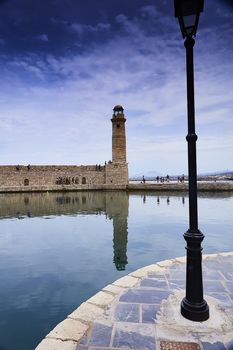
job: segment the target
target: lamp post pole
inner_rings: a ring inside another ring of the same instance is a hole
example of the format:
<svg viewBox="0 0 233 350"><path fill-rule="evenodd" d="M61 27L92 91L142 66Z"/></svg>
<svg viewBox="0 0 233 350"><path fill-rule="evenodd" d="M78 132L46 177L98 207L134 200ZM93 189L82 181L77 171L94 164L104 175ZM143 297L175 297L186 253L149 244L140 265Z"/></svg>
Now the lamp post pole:
<svg viewBox="0 0 233 350"><path fill-rule="evenodd" d="M202 262L202 250L201 243L204 239L204 235L198 228L197 192L197 178L196 155L196 146L197 136L195 132L195 115L194 92L194 78L193 55L193 49L195 42L192 36L187 36L184 43L186 50L187 87L187 98L188 120L188 133L186 137L188 144L188 166L189 188L189 229L184 235L187 244L186 247L187 252L186 275L186 295L181 304L181 314L186 318L193 321L206 321L209 317L209 308L207 303L203 298Z"/></svg>

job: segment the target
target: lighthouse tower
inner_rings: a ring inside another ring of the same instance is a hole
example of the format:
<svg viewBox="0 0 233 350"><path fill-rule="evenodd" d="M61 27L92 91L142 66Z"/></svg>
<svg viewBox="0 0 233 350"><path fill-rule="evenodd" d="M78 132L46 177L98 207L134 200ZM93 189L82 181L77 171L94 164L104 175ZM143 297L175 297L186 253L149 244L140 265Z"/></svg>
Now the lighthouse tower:
<svg viewBox="0 0 233 350"><path fill-rule="evenodd" d="M108 162L105 166L105 183L109 188L114 189L126 189L128 185L128 165L126 161L126 141L125 124L126 120L124 114L124 110L122 106L118 105L113 108L113 114L111 119L112 125L112 161Z"/></svg>
<svg viewBox="0 0 233 350"><path fill-rule="evenodd" d="M125 128L125 124L126 120L124 114L124 110L122 106L118 105L114 107L113 111L113 115L111 120L112 122L112 162L115 163L126 163L126 141Z"/></svg>

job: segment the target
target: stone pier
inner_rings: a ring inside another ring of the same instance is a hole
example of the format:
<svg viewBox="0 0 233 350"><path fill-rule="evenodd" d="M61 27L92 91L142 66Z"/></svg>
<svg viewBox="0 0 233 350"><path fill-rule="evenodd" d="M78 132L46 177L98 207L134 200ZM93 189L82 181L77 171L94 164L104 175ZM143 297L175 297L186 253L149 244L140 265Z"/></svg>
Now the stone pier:
<svg viewBox="0 0 233 350"><path fill-rule="evenodd" d="M180 303L185 293L185 257L155 263L135 271L105 287L98 293L80 306L63 321L55 327L37 347L36 350L117 350L124 349L147 350L233 350L233 252L203 256L204 294L210 308L210 319L204 322L193 322L182 317L180 313Z"/></svg>

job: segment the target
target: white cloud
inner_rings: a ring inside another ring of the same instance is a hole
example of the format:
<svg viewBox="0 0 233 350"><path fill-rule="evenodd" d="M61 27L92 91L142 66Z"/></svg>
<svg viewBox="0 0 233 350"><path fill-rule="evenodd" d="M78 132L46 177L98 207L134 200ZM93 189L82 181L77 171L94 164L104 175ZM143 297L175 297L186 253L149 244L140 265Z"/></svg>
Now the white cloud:
<svg viewBox="0 0 233 350"><path fill-rule="evenodd" d="M57 25L61 25L67 29L68 31L72 31L77 33L80 35L89 32L95 33L96 32L109 30L111 28L111 24L106 22L99 22L95 25L88 24L78 23L75 22L71 23L68 21L60 19L55 18L51 18L50 21L52 23Z"/></svg>
<svg viewBox="0 0 233 350"><path fill-rule="evenodd" d="M98 23L94 26L93 25L89 25L77 23L72 23L69 27L71 30L79 34L80 35L90 32L91 33L96 33L96 32L109 30L111 26L109 23L100 23L102 22Z"/></svg>
<svg viewBox="0 0 233 350"><path fill-rule="evenodd" d="M41 34L37 36L36 35L36 40L47 42L49 41L48 36L47 34Z"/></svg>
<svg viewBox="0 0 233 350"><path fill-rule="evenodd" d="M171 32L164 34L148 33L137 18L131 19L122 14L115 19L125 34L115 36L113 40L94 47L92 51L68 57L27 57L9 62L8 66L22 72L25 80L21 82L10 74L4 84L10 86L0 93L1 110L0 117L0 139L5 151L1 154L0 163L49 163L70 164L101 163L111 158L111 124L110 120L113 106L121 103L125 108L127 120L127 134L128 158L131 174L156 168L159 172L180 173L187 172L187 148L185 137L187 132L185 70L185 52L179 34ZM196 68L196 101L198 145L201 172L215 169L230 168L229 159L231 159L233 142L230 133L233 129L232 112L233 90L231 57L232 53L231 48L225 46L209 32L207 44L205 37L199 37L195 48ZM95 32L109 29L108 24L100 23L95 26L74 24L72 29L81 34L85 31ZM156 8L144 7L142 13L156 18ZM171 21L169 31L173 25L178 27L177 23ZM215 152L221 161L216 163ZM223 32L229 30L221 28Z"/></svg>
<svg viewBox="0 0 233 350"><path fill-rule="evenodd" d="M161 13L156 6L148 5L147 6L143 6L141 10L142 15L146 17L147 16L156 18L162 15Z"/></svg>

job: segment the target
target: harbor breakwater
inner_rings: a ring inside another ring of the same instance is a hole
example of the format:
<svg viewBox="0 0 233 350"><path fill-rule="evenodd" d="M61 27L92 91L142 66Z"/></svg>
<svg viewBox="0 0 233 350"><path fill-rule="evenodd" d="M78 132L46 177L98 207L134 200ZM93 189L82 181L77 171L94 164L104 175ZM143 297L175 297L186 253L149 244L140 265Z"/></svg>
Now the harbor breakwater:
<svg viewBox="0 0 233 350"><path fill-rule="evenodd" d="M23 186L0 186L0 193L6 193L29 192L56 192L91 191L107 191L105 190L117 191L122 190L121 186L117 185L105 186L107 185L93 185L89 186L88 184L82 186L76 187L78 186L67 185L63 184L62 186L55 185L39 186L21 187ZM123 189L129 192L146 191L159 191L157 192L171 191L188 192L188 182L180 183L176 182L154 183L156 182L137 183L129 182L129 184ZM233 191L233 182L223 181L202 181L197 183L197 188L198 192L214 192L229 191Z"/></svg>
<svg viewBox="0 0 233 350"><path fill-rule="evenodd" d="M130 182L127 188L130 191L161 191L159 192L168 191L181 191L183 192L188 191L188 182L181 182L183 183L174 182L156 183L152 182L140 183L136 183ZM224 191L233 191L233 182L223 181L216 182L214 181L200 181L202 182L197 182L197 190L200 191L212 192L215 191L219 192Z"/></svg>

